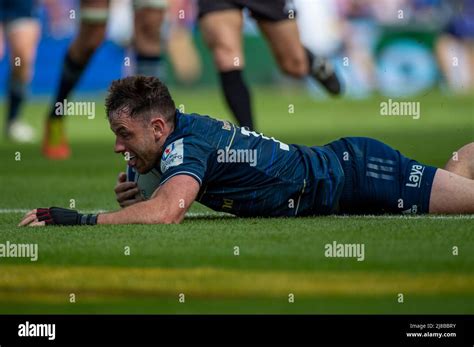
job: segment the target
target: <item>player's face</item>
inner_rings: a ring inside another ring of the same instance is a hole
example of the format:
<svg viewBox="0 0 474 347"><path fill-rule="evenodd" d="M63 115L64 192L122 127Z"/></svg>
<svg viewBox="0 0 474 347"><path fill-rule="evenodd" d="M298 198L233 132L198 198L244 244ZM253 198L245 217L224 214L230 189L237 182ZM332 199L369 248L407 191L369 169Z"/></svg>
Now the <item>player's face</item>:
<svg viewBox="0 0 474 347"><path fill-rule="evenodd" d="M164 141L157 137L156 132L151 124L148 124L141 120L134 120L129 117L124 116L115 118L110 121L110 126L116 137L114 151L125 156L128 165L134 167L139 173L143 174L148 172L154 167L159 155L162 151L162 145Z"/></svg>

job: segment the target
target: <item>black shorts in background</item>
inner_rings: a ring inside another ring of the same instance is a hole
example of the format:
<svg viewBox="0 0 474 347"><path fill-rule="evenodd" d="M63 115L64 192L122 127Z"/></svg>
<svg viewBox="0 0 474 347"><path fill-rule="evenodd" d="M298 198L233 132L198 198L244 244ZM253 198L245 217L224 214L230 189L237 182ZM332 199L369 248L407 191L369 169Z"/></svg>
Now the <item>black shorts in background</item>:
<svg viewBox="0 0 474 347"><path fill-rule="evenodd" d="M199 13L198 16L200 19L207 14L212 12L233 9L241 10L247 8L256 20L275 21L273 22L295 18L295 11L292 0L198 0Z"/></svg>

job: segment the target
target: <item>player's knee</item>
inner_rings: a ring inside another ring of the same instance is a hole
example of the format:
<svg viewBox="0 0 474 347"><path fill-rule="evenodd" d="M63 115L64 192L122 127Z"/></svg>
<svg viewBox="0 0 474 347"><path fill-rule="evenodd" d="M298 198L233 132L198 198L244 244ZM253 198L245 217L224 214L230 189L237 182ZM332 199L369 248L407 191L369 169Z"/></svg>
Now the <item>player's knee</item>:
<svg viewBox="0 0 474 347"><path fill-rule="evenodd" d="M139 39L140 41L144 41L148 43L158 43L160 38L159 28L155 25L148 23L149 24L144 24L140 26L137 30L135 34L135 37Z"/></svg>
<svg viewBox="0 0 474 347"><path fill-rule="evenodd" d="M11 71L15 78L24 82L28 82L31 78L32 74L34 59L33 55L23 54L14 54L15 58L12 61L12 67Z"/></svg>
<svg viewBox="0 0 474 347"><path fill-rule="evenodd" d="M159 54L160 50L160 40L159 27L152 23L143 23L136 29L135 34L134 42L136 50L139 52L146 55L152 55Z"/></svg>
<svg viewBox="0 0 474 347"><path fill-rule="evenodd" d="M31 79L33 72L32 66L32 62L26 63L25 61L22 66L14 69L13 68L12 72L18 80L19 80L23 82L28 83Z"/></svg>
<svg viewBox="0 0 474 347"><path fill-rule="evenodd" d="M464 146L460 149L453 152L451 157L445 166L445 170L455 173L459 175L467 178L474 179L474 143L471 143Z"/></svg>
<svg viewBox="0 0 474 347"><path fill-rule="evenodd" d="M217 68L220 71L227 71L239 69L243 69L244 65L244 61L243 57L240 53L229 47L223 45L214 48L213 51L214 60Z"/></svg>
<svg viewBox="0 0 474 347"><path fill-rule="evenodd" d="M149 10L151 13L145 13L139 12L141 13L140 18L135 19L139 21L136 25L136 35L139 36L142 40L153 41L151 42L159 41L160 37L160 30L162 19L162 15L160 11Z"/></svg>
<svg viewBox="0 0 474 347"><path fill-rule="evenodd" d="M81 53L85 58L89 58L96 50L102 43L105 37L105 27L99 26L98 25L94 28L88 28L84 33L79 35L74 44L74 45Z"/></svg>
<svg viewBox="0 0 474 347"><path fill-rule="evenodd" d="M302 78L308 74L308 64L303 54L302 56L296 56L292 57L288 56L284 57L279 61L282 71L287 74L293 77L298 78Z"/></svg>

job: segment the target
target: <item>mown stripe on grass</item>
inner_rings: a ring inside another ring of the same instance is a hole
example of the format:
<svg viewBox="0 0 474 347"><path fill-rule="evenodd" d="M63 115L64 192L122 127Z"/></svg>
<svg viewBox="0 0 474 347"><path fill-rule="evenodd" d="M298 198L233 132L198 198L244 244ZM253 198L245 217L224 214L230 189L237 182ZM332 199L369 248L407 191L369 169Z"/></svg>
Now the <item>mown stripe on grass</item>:
<svg viewBox="0 0 474 347"><path fill-rule="evenodd" d="M212 298L279 297L286 296L290 293L300 296L309 297L322 295L345 296L412 294L474 294L474 275L469 273L442 273L412 274L401 272L333 272L249 271L229 269L203 268L190 268L180 269L158 268L77 267L61 267L37 265L7 265L0 267L0 299L3 294L22 293L24 301L28 295L51 294L69 294L97 296L168 296L175 297L180 293L185 293L187 297Z"/></svg>

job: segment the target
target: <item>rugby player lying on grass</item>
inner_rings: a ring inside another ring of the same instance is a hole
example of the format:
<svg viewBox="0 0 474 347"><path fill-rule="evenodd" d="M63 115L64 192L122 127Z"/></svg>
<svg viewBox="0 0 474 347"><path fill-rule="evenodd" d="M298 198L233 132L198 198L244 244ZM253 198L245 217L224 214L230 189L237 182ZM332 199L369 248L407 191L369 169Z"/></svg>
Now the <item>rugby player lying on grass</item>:
<svg viewBox="0 0 474 347"><path fill-rule="evenodd" d="M156 78L139 76L125 78L112 83L106 101L106 110L111 129L116 135L115 152L130 156L128 164L142 175L156 168L161 174L159 186L148 201L142 198L135 182L125 182L125 174L121 174L115 190L121 210L97 215L84 215L72 210L57 208L40 208L28 212L19 225L24 226L98 224L156 224L179 223L184 219L186 212L195 200L215 210L242 216L285 217L335 214L426 213L474 213L474 142L457 151L457 160L451 159L444 169L437 169L407 158L387 145L370 138L343 138L323 146L308 147L299 145L289 145L233 125L228 122L194 114L183 114L177 110L166 86ZM244 153L245 162L240 162Z"/></svg>

